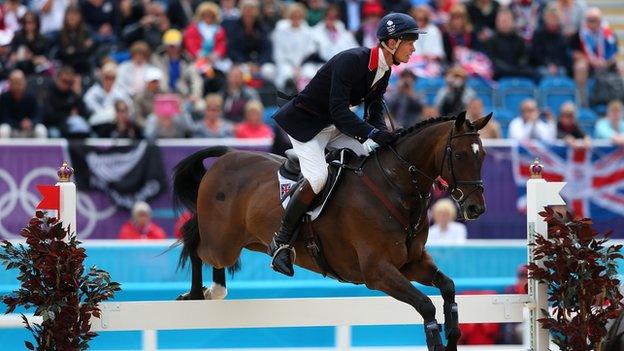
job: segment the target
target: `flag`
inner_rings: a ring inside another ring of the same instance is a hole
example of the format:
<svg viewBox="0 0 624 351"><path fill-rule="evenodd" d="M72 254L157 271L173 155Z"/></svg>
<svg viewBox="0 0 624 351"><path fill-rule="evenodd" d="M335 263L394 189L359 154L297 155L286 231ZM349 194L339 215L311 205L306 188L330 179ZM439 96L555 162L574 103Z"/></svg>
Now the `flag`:
<svg viewBox="0 0 624 351"><path fill-rule="evenodd" d="M549 181L562 181L567 183L562 192L562 196L573 213L579 217L590 217L595 220L604 221L619 217L624 216L624 149L616 146L605 146L586 148L574 148L563 144L557 145L546 144L535 141L520 142L512 151L512 160L514 179L518 188L519 196L517 204L520 210L526 207L526 182L530 176L529 167L536 157L544 167L543 178Z"/></svg>
<svg viewBox="0 0 624 351"><path fill-rule="evenodd" d="M36 185L37 190L39 191L42 196L42 199L36 207L36 209L49 210L53 210L57 211L57 216L60 211L60 187L55 185Z"/></svg>
<svg viewBox="0 0 624 351"><path fill-rule="evenodd" d="M130 209L136 201L148 201L157 197L166 190L166 177L160 149L155 144L143 141L129 146L115 146L104 148L87 145L83 142L72 142L69 146L69 152L75 171L76 186L78 190L98 190L104 192L119 208Z"/></svg>

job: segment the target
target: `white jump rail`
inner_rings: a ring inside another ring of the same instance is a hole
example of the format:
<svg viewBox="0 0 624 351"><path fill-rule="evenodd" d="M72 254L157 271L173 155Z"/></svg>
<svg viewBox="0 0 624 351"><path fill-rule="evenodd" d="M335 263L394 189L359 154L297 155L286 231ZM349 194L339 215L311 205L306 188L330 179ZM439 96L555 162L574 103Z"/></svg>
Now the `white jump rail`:
<svg viewBox="0 0 624 351"><path fill-rule="evenodd" d="M423 324L423 320L412 307L389 297L358 297L353 298L321 298L191 301L162 301L108 302L100 304L101 318L91 317L92 330L97 332L118 331L143 331L143 350L157 350L157 330L281 327L336 326L336 349L341 350L351 349L351 326ZM529 295L457 295L460 323L504 323L524 321L524 310L528 307L530 319L529 351L543 351L549 348L549 332L541 328L537 321L539 310L549 308L545 285L529 280ZM565 204L559 193L565 182L547 182L540 177L542 168L536 161L531 167L532 178L527 183L527 243L534 242L535 233L547 234L547 225L538 214L545 206ZM68 187L74 198L73 202L61 194L64 208L61 208L61 220L65 214L74 224L76 206L74 190ZM436 308L438 321L444 321L441 296L431 296ZM534 262L532 247L528 245L528 262Z"/></svg>

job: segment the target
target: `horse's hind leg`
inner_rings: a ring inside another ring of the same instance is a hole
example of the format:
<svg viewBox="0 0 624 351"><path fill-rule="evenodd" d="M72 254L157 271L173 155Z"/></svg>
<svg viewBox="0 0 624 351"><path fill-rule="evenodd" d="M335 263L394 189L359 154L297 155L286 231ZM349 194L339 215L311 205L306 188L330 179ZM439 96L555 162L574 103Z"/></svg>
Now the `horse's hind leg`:
<svg viewBox="0 0 624 351"><path fill-rule="evenodd" d="M192 272L191 287L190 291L179 296L178 296L177 300L200 300L204 299L204 293L202 271L202 262L195 252L190 253L191 268Z"/></svg>
<svg viewBox="0 0 624 351"><path fill-rule="evenodd" d="M407 279L418 282L425 285L437 287L440 291L444 301L444 315L445 319L444 326L445 334L447 341L446 351L456 351L458 341L461 335L459 326L457 305L455 301L455 287L454 282L440 271L434 263L432 258L428 253L424 252L421 261L408 264L401 270Z"/></svg>
<svg viewBox="0 0 624 351"><path fill-rule="evenodd" d="M442 343L438 324L435 318L435 307L430 298L414 287L408 279L392 264L386 261L380 260L377 257L368 259L362 265L362 270L367 287L384 292L390 296L398 300L406 303L414 307L423 318L428 351L445 351L444 347Z"/></svg>

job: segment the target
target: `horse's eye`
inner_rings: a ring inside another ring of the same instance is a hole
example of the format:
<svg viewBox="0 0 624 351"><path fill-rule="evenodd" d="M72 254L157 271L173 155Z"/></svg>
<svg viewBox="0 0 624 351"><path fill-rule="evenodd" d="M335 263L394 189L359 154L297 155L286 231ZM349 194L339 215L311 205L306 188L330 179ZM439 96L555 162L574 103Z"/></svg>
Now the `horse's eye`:
<svg viewBox="0 0 624 351"><path fill-rule="evenodd" d="M456 152L455 157L457 160L461 160L463 157L464 156L460 153L457 153Z"/></svg>

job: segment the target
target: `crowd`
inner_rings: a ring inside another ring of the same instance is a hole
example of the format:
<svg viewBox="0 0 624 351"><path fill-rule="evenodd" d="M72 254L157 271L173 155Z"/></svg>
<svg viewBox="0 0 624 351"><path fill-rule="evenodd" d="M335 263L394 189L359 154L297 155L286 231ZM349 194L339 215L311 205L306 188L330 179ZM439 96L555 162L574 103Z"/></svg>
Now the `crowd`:
<svg viewBox="0 0 624 351"><path fill-rule="evenodd" d="M386 97L390 110L402 126L427 118L451 114L466 108L473 117L483 112L484 103L466 83L471 76L489 80L522 76L538 81L544 76L567 75L575 79L582 104L588 101L586 86L590 77L607 77L617 83L621 78L617 61L617 39L597 8L587 8L581 0L465 0L304 0L299 2L274 0L221 0L217 3L191 0L5 0L0 9L0 137L90 137L148 139L197 137L270 138L281 133L265 124L275 105L276 89L291 94L301 90L323 63L340 51L360 45L371 47L377 45L375 31L379 19L389 11L410 13L427 32L416 43L416 50L409 63L397 69ZM535 101L526 100L505 134L496 123L483 133L485 137L536 138L546 140L561 138L586 144L588 138L575 122L578 105L564 104L560 111L537 111ZM613 100L606 117L596 124L594 137L623 141L622 105ZM427 104L415 87L415 81L443 75L447 84L438 93L433 104Z"/></svg>

